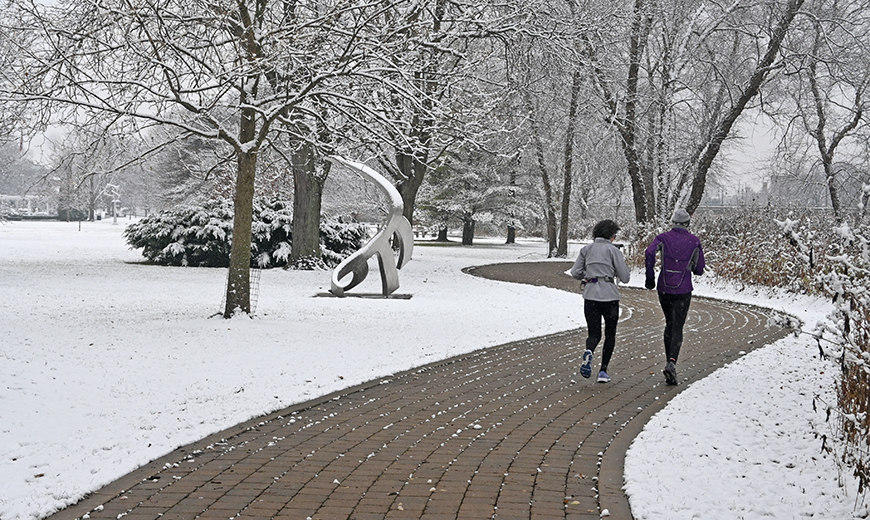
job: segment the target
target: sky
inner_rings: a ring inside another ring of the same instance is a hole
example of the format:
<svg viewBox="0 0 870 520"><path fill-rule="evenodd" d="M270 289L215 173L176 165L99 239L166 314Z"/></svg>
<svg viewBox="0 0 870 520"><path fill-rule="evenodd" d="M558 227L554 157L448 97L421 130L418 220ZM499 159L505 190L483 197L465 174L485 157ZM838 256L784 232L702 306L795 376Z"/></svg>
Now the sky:
<svg viewBox="0 0 870 520"><path fill-rule="evenodd" d="M530 240L506 247L501 239L477 239L474 247L415 247L413 260L401 271L399 293L414 295L410 300L315 298L330 287L330 271L262 271L255 318L219 319L227 270L146 266L139 251L129 250L122 237L125 219L90 222L0 222L0 519L8 520L40 519L171 450L257 416L383 376L485 347L583 326L582 296L557 290L479 279L460 272L463 267L513 261L546 260L546 243ZM833 403L836 367L818 359L816 342L802 333L750 353L686 389L653 418L631 446L626 456L625 487L636 519L747 518L847 518L867 516L867 507L856 502L856 482L820 450L819 433L830 433L822 412L813 411L813 397ZM831 309L826 301L759 290L734 288L706 277L700 279L695 292L794 313L810 331ZM378 293L381 284L375 269L356 291ZM637 271L628 285L639 287L644 278ZM419 320L419 315L438 315L440 320ZM572 244L572 259L581 244Z"/></svg>
<svg viewBox="0 0 870 520"><path fill-rule="evenodd" d="M739 193L743 188L748 187L756 191L760 191L764 182L769 182L769 161L773 159L779 139L776 135L775 125L763 114L759 114L757 110L747 110L738 121L734 131L740 138L727 140L722 150L723 159L722 166L730 178L723 188L726 194L732 194ZM709 196L718 195L711 192Z"/></svg>

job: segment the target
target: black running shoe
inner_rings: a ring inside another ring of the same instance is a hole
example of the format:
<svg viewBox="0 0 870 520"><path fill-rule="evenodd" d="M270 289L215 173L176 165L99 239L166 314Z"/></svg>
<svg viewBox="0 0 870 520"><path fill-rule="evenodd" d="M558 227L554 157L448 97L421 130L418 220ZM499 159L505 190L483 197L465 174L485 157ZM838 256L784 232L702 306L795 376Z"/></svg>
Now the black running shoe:
<svg viewBox="0 0 870 520"><path fill-rule="evenodd" d="M591 368L593 357L593 351L586 349L582 357L582 363L580 367L580 372L582 377L587 378L591 377L592 368Z"/></svg>
<svg viewBox="0 0 870 520"><path fill-rule="evenodd" d="M666 366L662 371L665 377L667 385L677 385L678 383L676 370L675 365L673 361L669 361Z"/></svg>

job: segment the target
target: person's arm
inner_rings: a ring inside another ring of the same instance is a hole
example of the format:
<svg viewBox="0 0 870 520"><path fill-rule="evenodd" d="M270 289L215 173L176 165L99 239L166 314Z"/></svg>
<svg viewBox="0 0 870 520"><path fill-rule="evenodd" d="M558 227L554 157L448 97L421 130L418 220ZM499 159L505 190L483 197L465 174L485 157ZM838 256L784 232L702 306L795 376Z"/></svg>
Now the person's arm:
<svg viewBox="0 0 870 520"><path fill-rule="evenodd" d="M660 245L661 240L658 235L645 250L645 287L652 290L655 286L655 269L656 255Z"/></svg>
<svg viewBox="0 0 870 520"><path fill-rule="evenodd" d="M704 255L702 246L701 247L700 241L697 249L698 255L697 260L695 264L692 269L693 274L701 276L704 273L705 265Z"/></svg>
<svg viewBox="0 0 870 520"><path fill-rule="evenodd" d="M579 253L577 258L574 264L570 270L570 274L574 279L581 280L585 278L585 259L586 253L588 246L582 248Z"/></svg>
<svg viewBox="0 0 870 520"><path fill-rule="evenodd" d="M628 283L630 279L630 272L625 262L624 255L620 249L616 248L615 251L614 266L616 274L622 283Z"/></svg>

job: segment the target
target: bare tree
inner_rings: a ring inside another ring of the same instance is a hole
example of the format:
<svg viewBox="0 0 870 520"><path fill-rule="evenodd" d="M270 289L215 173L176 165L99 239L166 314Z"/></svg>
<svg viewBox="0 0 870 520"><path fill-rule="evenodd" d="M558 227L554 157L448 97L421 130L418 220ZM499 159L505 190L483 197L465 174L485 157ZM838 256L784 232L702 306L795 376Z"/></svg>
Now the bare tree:
<svg viewBox="0 0 870 520"><path fill-rule="evenodd" d="M782 6L775 2L712 4L691 0L662 3L635 0L621 10L632 23L612 31L598 30L586 34L587 60L599 87L604 115L621 144L634 197L635 218L639 222L649 222L683 202L692 213L701 202L709 173L724 141L728 138L735 123L771 73L781 67L780 45L804 0L791 0ZM622 35L620 40L611 38L611 34Z"/></svg>
<svg viewBox="0 0 870 520"><path fill-rule="evenodd" d="M600 123L591 122L587 109L590 86L583 64L583 33L605 15L587 9L574 2L549 2L546 6L534 4L526 8L534 11L508 49L505 66L508 71L508 81L516 95L515 111L525 116L525 123L521 128L523 138L516 145L529 150L522 155L527 158L527 167L536 171L540 180L542 205L550 256L566 257L570 227L570 210L575 176L586 167L577 165L576 144L582 135L601 131Z"/></svg>
<svg viewBox="0 0 870 520"><path fill-rule="evenodd" d="M794 139L798 147L809 137L817 151L834 216L838 220L842 220L844 208L841 201L839 173L841 169L836 166L835 157L842 144L867 124L862 121L865 113L866 93L870 79L870 20L865 13L869 7L865 1L842 0L833 2L813 2L809 7L812 15L791 37L793 58L790 63L790 81L785 87L791 93L786 102L794 108L788 112L795 112L800 124L786 128L800 129Z"/></svg>
<svg viewBox="0 0 870 520"><path fill-rule="evenodd" d="M131 4L123 0L63 0L54 8L21 0L10 0L7 7L18 15L6 29L12 42L34 42L12 49L16 60L0 84L0 102L24 103L44 108L42 123L112 118L133 133L155 125L175 127L181 135L221 141L232 151L235 172L233 237L224 316L250 311L251 217L258 157L282 139L291 146L289 155L309 156L309 151L331 146L321 140L324 129L337 128L349 119L367 128L377 116L367 93L384 88L396 96L418 99L417 93L393 80L405 73L396 69L391 53L401 50L402 41L387 37L396 32L390 14L394 3L358 4L280 0L199 1L161 0L144 4Z"/></svg>
<svg viewBox="0 0 870 520"><path fill-rule="evenodd" d="M377 165L393 178L404 203L404 216L413 223L417 195L427 174L442 164L448 154L467 145L485 147L489 133L499 131L480 124L480 120L489 120L490 113L502 90L498 78L491 77L493 56L500 49L499 38L515 29L518 7L487 2L453 2L446 0L428 0L408 4L407 8L399 13L404 24L402 30L396 34L407 42L404 52L395 56L397 67L407 71L402 81L408 81L420 97L413 102L394 96L380 106L384 119L395 123L383 128L391 154L387 157L377 153ZM383 149L383 143L376 143L377 149Z"/></svg>
<svg viewBox="0 0 870 520"><path fill-rule="evenodd" d="M727 105L723 115L717 119L709 139L704 142L697 160L694 163L692 186L686 206L687 211L693 214L701 202L706 184L707 174L723 143L730 133L737 120L748 104L758 93L762 85L780 58L780 48L792 22L800 10L804 0L789 0L775 24L767 36L767 45L764 53L756 63L749 77L739 90L736 99Z"/></svg>
<svg viewBox="0 0 870 520"><path fill-rule="evenodd" d="M534 161L539 173L543 188L544 211L546 222L546 230L548 242L548 256L555 256L558 248L557 222L554 190L552 184L550 170L546 156L542 125L530 90L524 89L523 98L528 117L530 135L532 143Z"/></svg>
<svg viewBox="0 0 870 520"><path fill-rule="evenodd" d="M59 213L68 215L75 210L82 210L86 212L88 220L94 221L102 202L112 200L107 191L107 185L118 185L119 171L127 161L126 148L120 138L103 133L102 128L90 128L83 125L71 129L54 147L52 155L55 165L51 173L57 174L60 181L58 187L59 196L58 205Z"/></svg>
<svg viewBox="0 0 870 520"><path fill-rule="evenodd" d="M35 163L28 159L26 147L20 142L0 144L0 195L10 197L0 199L0 214L8 212L18 206L11 197L44 196L52 195L46 181L49 176L49 171L45 166Z"/></svg>

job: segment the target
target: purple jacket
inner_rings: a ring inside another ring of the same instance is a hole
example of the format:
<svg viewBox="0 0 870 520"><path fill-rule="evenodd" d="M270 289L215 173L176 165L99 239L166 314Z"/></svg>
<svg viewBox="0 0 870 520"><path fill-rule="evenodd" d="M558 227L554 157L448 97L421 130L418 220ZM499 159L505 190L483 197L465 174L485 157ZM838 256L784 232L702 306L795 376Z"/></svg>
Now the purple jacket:
<svg viewBox="0 0 870 520"><path fill-rule="evenodd" d="M645 250L645 260L646 278L653 278L655 274L655 267L657 251L662 250L662 266L657 282L657 291L669 294L683 294L693 292L692 274L699 275L703 274L705 263L703 251L699 238L684 228L675 227L669 231L658 235Z"/></svg>

